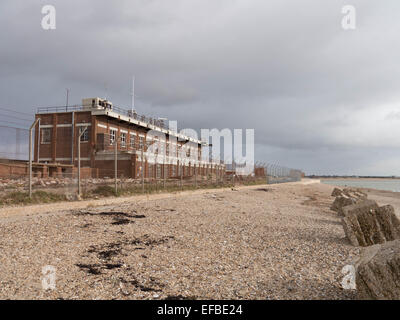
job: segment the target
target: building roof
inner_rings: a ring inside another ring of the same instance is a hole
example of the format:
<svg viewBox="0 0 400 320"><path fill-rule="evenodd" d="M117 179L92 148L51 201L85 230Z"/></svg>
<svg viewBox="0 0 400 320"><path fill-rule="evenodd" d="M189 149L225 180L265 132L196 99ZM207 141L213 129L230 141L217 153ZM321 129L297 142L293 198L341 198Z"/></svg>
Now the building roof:
<svg viewBox="0 0 400 320"><path fill-rule="evenodd" d="M122 108L114 106L109 102L106 107L96 104L94 106L85 104L86 101L92 99L98 101L108 101L104 99L96 98L89 98L87 99L83 99L83 105L79 105L58 107L41 107L37 109L37 114L76 112L86 112L90 111L92 115L104 115L113 118L151 130L158 131L167 135L174 136L182 140L191 142L203 145L207 145L207 142L196 139L193 138L168 129L162 122L151 118L139 115L134 112L126 110Z"/></svg>

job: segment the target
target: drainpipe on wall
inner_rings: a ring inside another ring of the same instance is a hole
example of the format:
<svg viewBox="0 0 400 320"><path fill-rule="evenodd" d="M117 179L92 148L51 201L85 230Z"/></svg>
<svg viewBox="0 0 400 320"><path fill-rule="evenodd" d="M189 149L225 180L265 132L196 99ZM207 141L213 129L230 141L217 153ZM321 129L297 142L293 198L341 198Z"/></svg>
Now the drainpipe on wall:
<svg viewBox="0 0 400 320"><path fill-rule="evenodd" d="M40 151L41 135L41 130L40 121L38 122L38 126L37 143L37 161L39 164L40 160Z"/></svg>
<svg viewBox="0 0 400 320"><path fill-rule="evenodd" d="M74 124L74 116L75 112L73 110L72 113L72 127L71 125L72 131L71 152L71 164L74 165L74 133L75 129Z"/></svg>
<svg viewBox="0 0 400 320"><path fill-rule="evenodd" d="M37 118L33 124L31 126L29 130L29 198L32 198L32 133L33 129L40 120L40 118Z"/></svg>

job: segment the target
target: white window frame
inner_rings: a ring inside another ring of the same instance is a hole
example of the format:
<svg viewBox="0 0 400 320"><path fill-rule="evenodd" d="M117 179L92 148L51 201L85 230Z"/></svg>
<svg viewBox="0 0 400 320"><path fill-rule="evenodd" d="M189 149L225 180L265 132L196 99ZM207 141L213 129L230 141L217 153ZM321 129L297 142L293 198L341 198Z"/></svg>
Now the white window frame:
<svg viewBox="0 0 400 320"><path fill-rule="evenodd" d="M80 141L81 143L85 143L89 142L89 128L81 126L79 128L79 134L81 134L83 130L87 129L86 130L81 136L80 139L81 139Z"/></svg>
<svg viewBox="0 0 400 320"><path fill-rule="evenodd" d="M156 167L156 178L159 179L161 178L162 173L162 169L161 164L157 164L155 165Z"/></svg>
<svg viewBox="0 0 400 320"><path fill-rule="evenodd" d="M41 138L41 144L51 144L52 140L52 128L41 128L40 136ZM49 134L44 134L44 132L46 132ZM44 139L48 138L48 141Z"/></svg>
<svg viewBox="0 0 400 320"><path fill-rule="evenodd" d="M135 142L136 138L136 134L132 133L130 133L130 146L131 148L135 148L135 144L136 140Z"/></svg>
<svg viewBox="0 0 400 320"><path fill-rule="evenodd" d="M120 135L121 147L125 148L126 146L126 134L125 132L121 132Z"/></svg>
<svg viewBox="0 0 400 320"><path fill-rule="evenodd" d="M144 136L139 136L139 147L140 149L144 148L145 138Z"/></svg>
<svg viewBox="0 0 400 320"><path fill-rule="evenodd" d="M117 130L113 129L110 129L110 145L111 145L115 142L117 134Z"/></svg>

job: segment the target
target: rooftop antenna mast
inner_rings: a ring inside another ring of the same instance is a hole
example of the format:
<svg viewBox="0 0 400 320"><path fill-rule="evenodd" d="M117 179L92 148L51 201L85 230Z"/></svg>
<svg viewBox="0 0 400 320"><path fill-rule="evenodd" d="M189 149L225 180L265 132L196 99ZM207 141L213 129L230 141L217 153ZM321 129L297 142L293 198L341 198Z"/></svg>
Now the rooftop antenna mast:
<svg viewBox="0 0 400 320"><path fill-rule="evenodd" d="M105 100L107 100L108 88L108 84L109 83L105 82Z"/></svg>
<svg viewBox="0 0 400 320"><path fill-rule="evenodd" d="M66 112L68 109L69 99L69 95L70 89L67 88L66 91Z"/></svg>
<svg viewBox="0 0 400 320"><path fill-rule="evenodd" d="M135 109L135 76L133 76L132 79L132 84L131 101L131 110L132 114L134 113Z"/></svg>

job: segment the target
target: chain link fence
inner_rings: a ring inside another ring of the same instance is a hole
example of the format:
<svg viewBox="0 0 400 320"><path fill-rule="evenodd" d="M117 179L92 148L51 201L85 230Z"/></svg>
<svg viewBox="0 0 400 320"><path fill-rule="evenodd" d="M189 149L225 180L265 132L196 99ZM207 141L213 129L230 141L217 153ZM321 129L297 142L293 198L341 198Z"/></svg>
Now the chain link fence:
<svg viewBox="0 0 400 320"><path fill-rule="evenodd" d="M142 134L135 135L103 133L97 136L94 148L90 146L92 140L90 128L79 128L77 143L71 143L72 127L57 128L58 140L56 163L50 159L40 159L32 162L32 198L29 198L29 167L28 163L29 151L29 130L10 127L0 127L0 133L4 139L0 153L0 204L37 203L86 198L97 198L115 195L127 195L158 192L170 192L203 188L233 187L238 185L269 184L299 181L302 177L302 171L273 164L256 163L254 170L250 175L239 174L235 166L226 167L223 163L215 161L203 161L196 155L196 151L185 145L175 144L171 149L170 142L156 138L152 141L147 141ZM50 148L44 136L40 136L40 143L34 145L33 153L40 154L40 148ZM69 151L64 148L69 143L74 150ZM193 157L187 157L192 152ZM70 157L72 151L74 159Z"/></svg>
<svg viewBox="0 0 400 320"><path fill-rule="evenodd" d="M286 167L275 164L257 162L255 166L255 175L261 176L265 176L267 184L274 184L292 182L300 181L304 176L303 172L300 170Z"/></svg>

